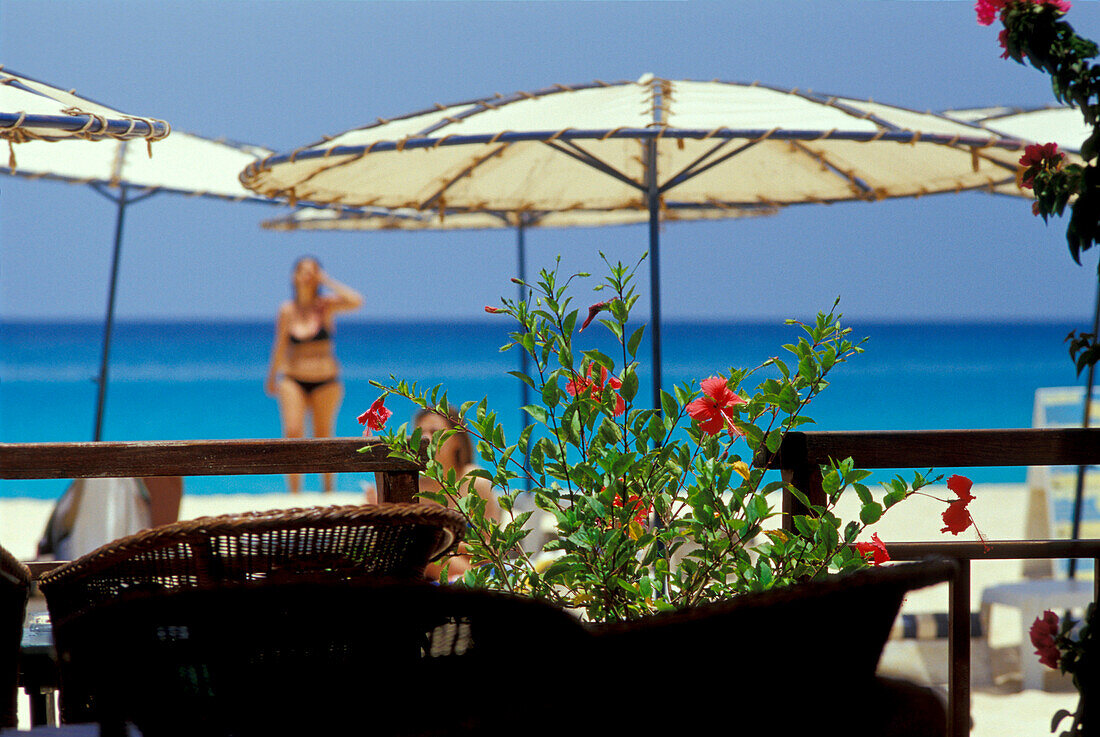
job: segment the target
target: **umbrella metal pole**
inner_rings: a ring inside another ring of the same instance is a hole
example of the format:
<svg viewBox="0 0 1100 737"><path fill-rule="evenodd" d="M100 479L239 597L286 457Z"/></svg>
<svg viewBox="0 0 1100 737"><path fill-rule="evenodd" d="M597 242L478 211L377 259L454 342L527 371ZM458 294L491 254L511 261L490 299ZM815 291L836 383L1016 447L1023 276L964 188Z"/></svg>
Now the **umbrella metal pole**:
<svg viewBox="0 0 1100 737"><path fill-rule="evenodd" d="M521 221L517 227L517 262L518 278L520 282L526 282L525 225ZM529 404L529 388L526 382L520 380L521 402L520 406L521 424L521 433L530 423L530 419L527 413L523 408ZM526 349L520 347L520 371L526 376L528 371L528 355ZM523 301L525 297L525 286L521 283L518 288L518 301ZM524 456L524 468L526 472L529 467L529 450ZM529 476L525 475L524 480L524 488L529 491L531 487Z"/></svg>
<svg viewBox="0 0 1100 737"><path fill-rule="evenodd" d="M120 256L121 241L128 188L124 185L117 200L118 206L106 315L100 369L97 379L97 399L93 441L101 441L102 431L108 375L109 357L114 315L116 288Z"/></svg>
<svg viewBox="0 0 1100 737"><path fill-rule="evenodd" d="M1077 473L1072 524L1071 539L1079 539L1082 511L1085 475L1087 470L1086 465L1078 466ZM1082 428L1090 427L1091 407L1095 374L1095 364L1088 366ZM1100 283L1098 283L1092 330L1094 336L1100 333ZM1075 578L1077 559L1071 558L1069 561L1068 576L1071 579Z"/></svg>
<svg viewBox="0 0 1100 737"><path fill-rule="evenodd" d="M649 247L650 269L651 311L652 366L653 384L653 406L659 413L662 407L661 400L662 375L661 368L661 349L660 274L659 241L659 192L657 180L657 143L655 139L646 140L646 180L649 215Z"/></svg>

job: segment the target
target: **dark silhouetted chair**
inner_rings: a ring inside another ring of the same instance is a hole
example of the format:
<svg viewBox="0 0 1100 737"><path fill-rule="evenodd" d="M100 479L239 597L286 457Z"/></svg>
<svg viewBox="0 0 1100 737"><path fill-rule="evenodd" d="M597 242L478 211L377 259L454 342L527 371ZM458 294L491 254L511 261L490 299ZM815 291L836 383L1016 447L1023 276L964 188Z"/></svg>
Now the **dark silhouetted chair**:
<svg viewBox="0 0 1100 737"><path fill-rule="evenodd" d="M41 576L40 587L46 598L59 654L70 651L73 624L109 605L139 595L164 596L196 589L206 590L249 585L269 585L287 582L327 582L374 578L421 580L426 564L460 542L465 529L464 518L456 511L429 504L385 504L284 510L200 518L158 527L119 539ZM62 721L89 721L94 715L88 671L71 664L59 655Z"/></svg>
<svg viewBox="0 0 1100 737"><path fill-rule="evenodd" d="M16 699L20 649L27 604L30 592L31 578L29 570L5 549L0 546L0 729L17 727Z"/></svg>
<svg viewBox="0 0 1100 737"><path fill-rule="evenodd" d="M572 666L591 639L581 624L566 612L538 601L499 593L422 583L390 582L361 578L341 581L298 580L160 592L136 592L82 613L57 630L59 656L83 672L91 686L96 719L114 731L131 722L145 735L252 735L293 734L482 735L515 733L517 724L543 723L567 704L551 701L545 714L531 713L531 705L546 686L561 687L560 671L547 670L541 680L524 680L522 690L530 699L500 699L497 688L516 693L517 677L525 663Z"/></svg>

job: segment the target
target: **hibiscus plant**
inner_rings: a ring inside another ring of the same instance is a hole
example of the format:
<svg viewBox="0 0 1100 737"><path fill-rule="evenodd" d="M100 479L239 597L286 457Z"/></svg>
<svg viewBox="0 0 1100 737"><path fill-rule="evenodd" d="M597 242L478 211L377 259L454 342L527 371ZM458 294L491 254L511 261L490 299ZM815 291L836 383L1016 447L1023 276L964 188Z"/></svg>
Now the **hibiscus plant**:
<svg viewBox="0 0 1100 737"><path fill-rule="evenodd" d="M543 270L535 283L522 283L528 298L485 309L512 319L516 326L503 350L524 350L534 367L530 373L510 372L528 385L539 401L523 408L532 421L511 441L486 400L461 404L459 427L474 439L482 466L462 478L433 460L439 446L458 430L439 432L429 439L403 425L383 435L393 455L409 459L428 458L425 474L443 488L437 493L421 493L421 497L460 509L469 524L463 553L471 564L457 580L464 584L533 595L575 610L590 621L613 621L813 579L889 559L878 537L856 541L890 507L939 477L916 473L911 483L895 477L877 502L865 482L870 472L856 468L851 459L839 459L822 470L827 504L814 505L768 466L787 434L813 422L803 411L828 384L827 375L863 350L834 308L810 322L787 321L798 334L783 348L787 357L770 357L754 369L736 368L661 392L659 409L639 403L638 352L646 327L629 325L630 312L638 298L633 284L636 268L605 261L610 272L595 289L611 296L593 305L581 327L568 290L584 273L560 280L556 270ZM388 383L373 382L383 393L365 417L377 429L386 418L383 399L394 394L445 417L449 409L447 394L438 386L426 389L392 377ZM501 520L487 516L484 498L463 492L471 477L487 479L498 493ZM534 506L554 522L548 541L531 541L533 508L521 513L520 494L531 493ZM784 487L807 507L807 513L794 516L792 529L780 529L777 507ZM961 531L970 495L968 483L944 518L951 532ZM858 519L843 521L835 505L849 489L860 497ZM599 351L586 329L610 331L615 356Z"/></svg>

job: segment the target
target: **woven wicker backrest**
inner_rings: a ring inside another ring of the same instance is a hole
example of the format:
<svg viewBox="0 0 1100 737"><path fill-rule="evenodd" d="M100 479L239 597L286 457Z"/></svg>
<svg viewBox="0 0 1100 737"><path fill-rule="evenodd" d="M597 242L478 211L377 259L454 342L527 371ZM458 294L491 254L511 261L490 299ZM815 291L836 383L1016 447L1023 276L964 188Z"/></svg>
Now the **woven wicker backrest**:
<svg viewBox="0 0 1100 737"><path fill-rule="evenodd" d="M372 505L280 510L200 518L157 527L119 539L44 575L40 582L55 627L100 604L145 591L165 591L262 581L311 580L373 576L419 579L427 563L459 543L466 527L460 513L432 504L381 504Z"/></svg>
<svg viewBox="0 0 1100 737"><path fill-rule="evenodd" d="M433 585L359 579L340 582L288 581L278 584L194 589L129 597L71 620L58 635L59 657L89 696L83 714L107 723L134 722L145 735L300 734L496 734L487 728L510 706L490 693L491 683L503 687L534 664L552 682L545 665L568 660L591 639L583 627L566 612L534 600L497 593ZM465 697L466 684L475 684L476 692ZM536 687L528 677L523 689ZM528 700L514 702L527 710ZM63 698L69 686L62 681Z"/></svg>
<svg viewBox="0 0 1100 737"><path fill-rule="evenodd" d="M0 546L0 728L16 727L16 686L20 648L27 603L29 596L31 577L29 570L5 549Z"/></svg>

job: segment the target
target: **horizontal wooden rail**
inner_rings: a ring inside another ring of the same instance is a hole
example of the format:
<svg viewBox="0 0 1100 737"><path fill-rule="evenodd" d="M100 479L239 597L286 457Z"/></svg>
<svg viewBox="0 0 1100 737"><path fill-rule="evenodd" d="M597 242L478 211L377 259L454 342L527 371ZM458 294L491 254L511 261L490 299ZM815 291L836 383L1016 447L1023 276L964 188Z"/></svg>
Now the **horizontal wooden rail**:
<svg viewBox="0 0 1100 737"><path fill-rule="evenodd" d="M335 438L331 439L271 439L170 441L0 444L0 478L9 479L277 474L307 472L364 472L401 470L420 471L423 465L388 457L388 449L380 439ZM370 448L365 452L357 452L363 447Z"/></svg>
<svg viewBox="0 0 1100 737"><path fill-rule="evenodd" d="M793 432L788 435L771 465L778 468L795 468L804 463L825 464L830 459L840 460L851 457L858 468L901 468L1072 465L1100 463L1100 428L1074 429L1029 429L827 432Z"/></svg>
<svg viewBox="0 0 1100 737"><path fill-rule="evenodd" d="M0 443L0 479L45 479L233 475L339 472L376 472L379 501L412 501L423 465L389 457L387 447L380 439L347 438L324 439L264 439L62 443Z"/></svg>

